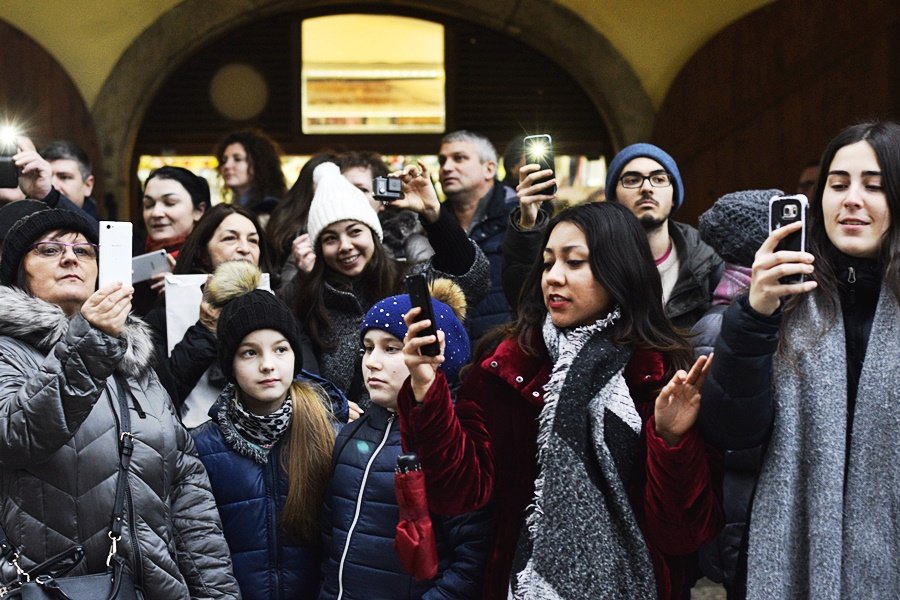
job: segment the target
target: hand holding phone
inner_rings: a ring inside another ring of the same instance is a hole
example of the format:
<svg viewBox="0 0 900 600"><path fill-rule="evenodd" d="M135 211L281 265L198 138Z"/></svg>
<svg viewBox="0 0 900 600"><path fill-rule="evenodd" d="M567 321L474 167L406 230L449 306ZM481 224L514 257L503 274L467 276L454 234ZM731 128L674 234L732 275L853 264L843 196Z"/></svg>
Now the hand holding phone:
<svg viewBox="0 0 900 600"><path fill-rule="evenodd" d="M426 277L424 273L418 273L413 275L407 276L405 280L412 307L416 307L420 308L420 312L416 322L428 319L431 321L431 325L425 328L417 337L433 336L437 337L437 333L431 296L428 289ZM436 340L434 343L428 344L421 348L421 354L429 356L436 356L440 354L440 345Z"/></svg>
<svg viewBox="0 0 900 600"><path fill-rule="evenodd" d="M99 235L99 288L114 282L121 282L124 287L130 287L132 283L132 222L101 221Z"/></svg>

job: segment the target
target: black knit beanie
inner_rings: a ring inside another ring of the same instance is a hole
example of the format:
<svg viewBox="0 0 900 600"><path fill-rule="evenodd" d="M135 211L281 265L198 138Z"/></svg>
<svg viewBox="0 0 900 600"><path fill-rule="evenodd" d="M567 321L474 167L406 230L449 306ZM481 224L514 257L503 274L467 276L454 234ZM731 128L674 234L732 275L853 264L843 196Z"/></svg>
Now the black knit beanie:
<svg viewBox="0 0 900 600"><path fill-rule="evenodd" d="M700 216L698 228L701 238L727 262L746 267L752 266L756 252L768 236L768 212L769 200L774 196L785 195L782 191L777 189L740 191L727 194L718 199L709 209Z"/></svg>
<svg viewBox="0 0 900 600"><path fill-rule="evenodd" d="M300 327L287 305L270 292L263 290L255 290L232 300L223 308L218 320L217 331L218 353L218 361L222 372L228 381L235 383L233 368L234 356L243 339L252 332L263 329L271 329L281 332L291 346L295 357L294 375L298 374L302 367L302 352Z"/></svg>
<svg viewBox="0 0 900 600"><path fill-rule="evenodd" d="M3 252L0 264L0 285L11 285L15 282L20 263L31 246L45 234L55 230L80 233L91 243L98 243L98 233L96 225L92 224L77 212L63 209L51 209L47 208L27 215L18 220L9 230L3 242Z"/></svg>

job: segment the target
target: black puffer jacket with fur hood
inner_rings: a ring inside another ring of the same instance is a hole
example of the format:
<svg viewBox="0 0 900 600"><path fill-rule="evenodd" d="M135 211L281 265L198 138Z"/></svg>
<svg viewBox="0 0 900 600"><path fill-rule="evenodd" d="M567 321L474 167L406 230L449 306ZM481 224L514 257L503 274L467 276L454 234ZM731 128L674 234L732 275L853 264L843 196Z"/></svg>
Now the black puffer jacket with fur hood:
<svg viewBox="0 0 900 600"><path fill-rule="evenodd" d="M20 548L25 569L81 544L87 556L71 574L103 573L110 542L107 536L113 507L118 467L118 406L115 374L130 393L130 419L135 441L128 482L134 520L126 524L118 548L132 572L139 566L145 597L171 599L240 597L206 472L195 451L192 439L175 417L170 400L151 369L152 342L142 321L131 321L118 339L93 328L80 314L68 319L59 307L30 296L16 288L0 287L0 438L0 523L11 542ZM14 572L8 562L0 560L3 582L14 579Z"/></svg>

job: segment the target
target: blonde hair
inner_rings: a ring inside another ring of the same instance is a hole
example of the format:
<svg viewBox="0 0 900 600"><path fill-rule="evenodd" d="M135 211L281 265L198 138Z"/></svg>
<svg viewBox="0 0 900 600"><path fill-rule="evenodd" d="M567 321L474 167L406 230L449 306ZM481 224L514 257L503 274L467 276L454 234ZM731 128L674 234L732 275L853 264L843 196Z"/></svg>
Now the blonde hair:
<svg viewBox="0 0 900 600"><path fill-rule="evenodd" d="M283 528L303 541L316 543L320 534L320 513L331 472L331 457L335 436L333 425L333 415L325 404L330 402L324 391L316 384L294 381L290 388L292 407L292 418L286 442L282 448L281 465L287 474L289 483L287 498L280 519Z"/></svg>

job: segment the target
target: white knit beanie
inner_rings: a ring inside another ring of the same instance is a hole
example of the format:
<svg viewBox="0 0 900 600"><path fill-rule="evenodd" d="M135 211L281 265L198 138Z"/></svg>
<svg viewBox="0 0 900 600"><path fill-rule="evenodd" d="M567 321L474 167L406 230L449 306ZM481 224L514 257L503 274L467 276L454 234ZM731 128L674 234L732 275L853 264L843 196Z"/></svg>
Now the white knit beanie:
<svg viewBox="0 0 900 600"><path fill-rule="evenodd" d="M383 241L383 231L377 215L363 192L357 188L342 175L338 166L331 162L324 162L316 167L313 174L315 190L308 217L307 230L314 248L319 236L325 228L334 223L345 220L355 220L368 226L378 236L379 241Z"/></svg>

